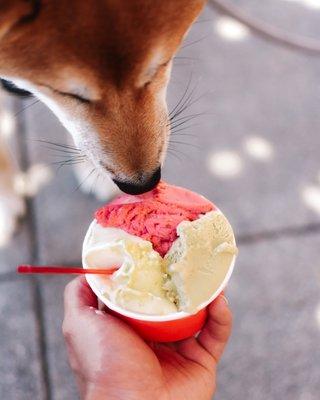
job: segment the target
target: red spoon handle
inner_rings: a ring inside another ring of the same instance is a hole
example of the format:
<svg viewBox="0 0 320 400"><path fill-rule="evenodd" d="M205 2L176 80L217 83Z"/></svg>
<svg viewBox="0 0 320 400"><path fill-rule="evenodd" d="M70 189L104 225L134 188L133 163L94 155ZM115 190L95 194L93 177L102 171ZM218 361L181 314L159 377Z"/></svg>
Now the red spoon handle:
<svg viewBox="0 0 320 400"><path fill-rule="evenodd" d="M75 267L53 266L45 266L23 265L19 265L17 268L17 272L23 274L98 274L109 275L113 273L119 268L113 267L106 269L84 269L80 267Z"/></svg>

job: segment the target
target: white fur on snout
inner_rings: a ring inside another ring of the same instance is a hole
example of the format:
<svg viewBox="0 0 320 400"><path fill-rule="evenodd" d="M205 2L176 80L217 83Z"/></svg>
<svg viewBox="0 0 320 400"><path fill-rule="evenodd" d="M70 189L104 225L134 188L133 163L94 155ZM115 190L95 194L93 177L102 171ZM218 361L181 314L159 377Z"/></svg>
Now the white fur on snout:
<svg viewBox="0 0 320 400"><path fill-rule="evenodd" d="M113 166L112 161L97 147L98 139L98 135L94 133L94 129L84 120L74 118L65 111L61 105L49 96L43 93L36 87L29 82L11 77L7 79L12 81L18 86L33 93L55 114L62 124L69 132L72 136L77 147L83 151L91 162L84 162L75 166L74 170L82 191L88 194L93 194L98 200L103 201L110 200L120 192L105 169L99 164L99 160L107 160L109 165ZM19 190L25 191L26 186L24 177L19 177L16 183ZM93 172L95 168L97 173Z"/></svg>
<svg viewBox="0 0 320 400"><path fill-rule="evenodd" d="M86 145L90 145L90 142L88 138L92 132L89 134L90 130L90 126L86 126L85 121L78 119L73 118L59 103L48 95L39 90L36 86L29 82L25 80L18 79L12 78L8 78L12 81L19 87L29 91L34 94L55 114L62 124L71 134L77 146L81 147L82 143L82 138L85 133L87 137L87 141Z"/></svg>
<svg viewBox="0 0 320 400"><path fill-rule="evenodd" d="M108 157L99 144L99 137L96 131L85 118L75 117L67 110L54 98L50 96L50 92L40 89L30 82L20 79L12 77L5 77L13 82L19 87L29 91L36 95L57 117L65 128L70 132L77 147L85 154L92 164L91 171L94 166L106 182L103 184L103 190L97 189L98 185L92 185L94 176L86 177L82 171L85 170L88 176L89 173L87 168L82 168L81 164L77 170L82 172L77 172L77 176L80 176L80 183L83 182L81 188L86 192L92 191L96 194L98 198L111 198L115 193L114 185L111 181L110 176L104 167L101 166L99 162L102 161L114 169L118 168L113 162L112 157ZM166 98L167 86L170 77L171 67L171 62L166 71L166 78L167 82L163 86L162 90L158 91L155 95L160 108L167 110ZM167 145L167 139L166 137L162 151L159 158L161 165L164 161ZM161 53L155 55L151 63L151 69L160 61ZM117 178L121 180L128 180L129 177L124 174L120 171L117 171Z"/></svg>
<svg viewBox="0 0 320 400"><path fill-rule="evenodd" d="M13 77L6 77L13 82L19 87L29 91L36 95L57 117L62 124L72 136L77 147L87 156L94 166L103 176L108 177L108 173L98 162L102 160L112 167L114 167L112 161L102 150L99 145L99 138L94 128L90 125L86 119L76 118L48 94L44 93L37 87L31 83L25 80L17 79Z"/></svg>

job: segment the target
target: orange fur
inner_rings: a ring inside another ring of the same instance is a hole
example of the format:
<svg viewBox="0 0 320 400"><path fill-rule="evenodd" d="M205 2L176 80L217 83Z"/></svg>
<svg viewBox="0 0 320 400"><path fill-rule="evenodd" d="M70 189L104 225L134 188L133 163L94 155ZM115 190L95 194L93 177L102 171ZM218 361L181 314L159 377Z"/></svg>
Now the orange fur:
<svg viewBox="0 0 320 400"><path fill-rule="evenodd" d="M20 20L32 13L34 0L0 0L0 76L8 78L34 92L48 104L72 133L77 144L95 166L101 170L109 172L114 179L140 184L146 176L150 176L163 160L169 131L165 92L170 74L171 61L186 32L203 7L204 0L49 0L42 0L38 14L31 19ZM90 102L82 102L65 93L78 95L78 89Z"/></svg>

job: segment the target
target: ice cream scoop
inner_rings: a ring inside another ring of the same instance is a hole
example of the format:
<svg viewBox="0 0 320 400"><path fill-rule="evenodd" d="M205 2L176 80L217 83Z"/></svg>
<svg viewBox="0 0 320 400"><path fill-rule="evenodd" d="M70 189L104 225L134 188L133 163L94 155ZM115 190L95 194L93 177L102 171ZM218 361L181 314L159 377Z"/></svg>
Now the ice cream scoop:
<svg viewBox="0 0 320 400"><path fill-rule="evenodd" d="M154 249L163 257L170 248L173 242L177 237L177 227L181 221L192 221L198 218L202 214L215 209L214 205L202 196L188 190L161 182L153 191L137 196L122 195L112 202L101 208L94 214L98 224L104 227L115 227L120 228L129 233L149 241L152 243Z"/></svg>
<svg viewBox="0 0 320 400"><path fill-rule="evenodd" d="M94 279L95 289L105 301L130 312L155 316L183 313L193 314L200 310L210 298L220 287L229 272L237 251L232 228L222 213L204 197L190 191L161 182L157 188L147 194L136 196L122 196L98 210L86 236L83 247L83 266L89 268L98 268L119 265L119 269L111 276L91 276L90 281Z"/></svg>

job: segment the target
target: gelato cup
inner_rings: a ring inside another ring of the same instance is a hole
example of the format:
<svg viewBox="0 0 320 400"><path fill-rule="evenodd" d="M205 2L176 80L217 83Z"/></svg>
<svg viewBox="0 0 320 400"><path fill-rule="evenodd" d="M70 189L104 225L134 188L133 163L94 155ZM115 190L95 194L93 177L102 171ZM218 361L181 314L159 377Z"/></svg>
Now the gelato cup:
<svg viewBox="0 0 320 400"><path fill-rule="evenodd" d="M108 284L109 277L98 275L86 275L86 278L91 288L101 302L108 310L112 314L120 318L130 325L140 336L146 340L160 342L171 342L181 340L195 335L203 326L207 317L207 306L216 299L226 286L232 274L237 254L233 254L227 266L223 268L223 273L219 275L219 280L215 286L215 290L208 299L197 306L195 310L191 313L184 311L171 312L164 315L153 315L145 314L126 309L120 306L115 302L111 301L105 294L105 289ZM83 245L83 249L82 260L84 268L92 268L87 261L88 247L98 250L103 249L104 245L98 242L92 248L92 243L89 245L91 235L98 223L95 219L89 227ZM113 265L120 261L116 257L108 259ZM216 211L223 215L220 210Z"/></svg>

